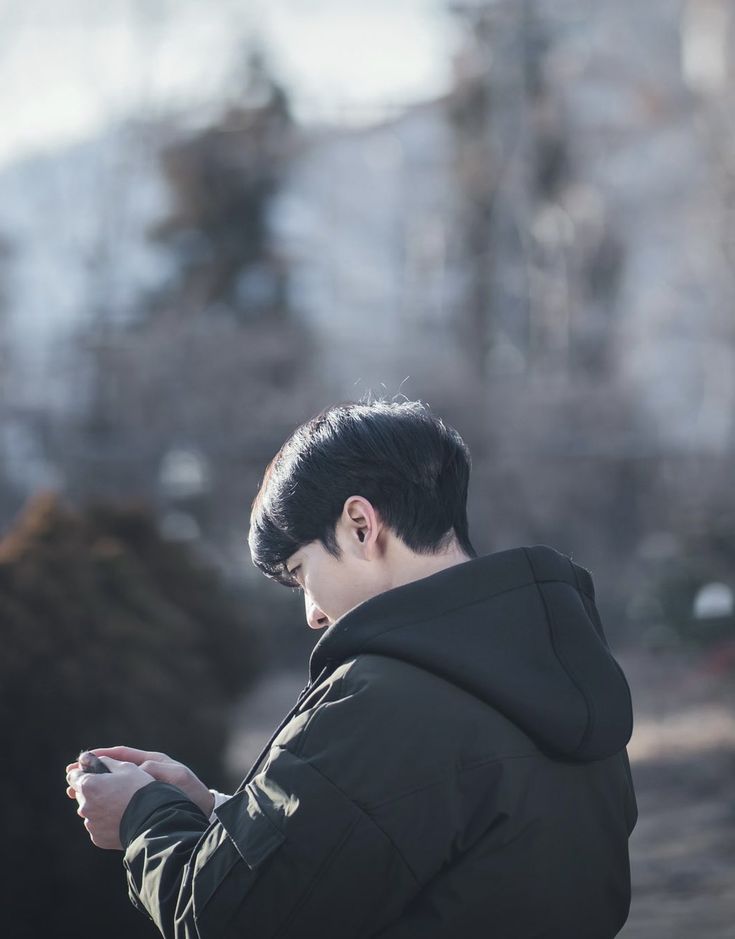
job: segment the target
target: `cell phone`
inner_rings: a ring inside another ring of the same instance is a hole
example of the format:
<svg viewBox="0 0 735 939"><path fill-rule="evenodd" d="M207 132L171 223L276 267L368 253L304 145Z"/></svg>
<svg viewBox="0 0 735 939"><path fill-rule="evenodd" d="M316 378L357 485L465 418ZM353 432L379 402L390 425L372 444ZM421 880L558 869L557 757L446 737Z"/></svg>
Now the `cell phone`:
<svg viewBox="0 0 735 939"><path fill-rule="evenodd" d="M94 754L88 751L82 751L79 755L78 760L80 767L84 772L91 773L110 773L111 771L108 766L104 763Z"/></svg>

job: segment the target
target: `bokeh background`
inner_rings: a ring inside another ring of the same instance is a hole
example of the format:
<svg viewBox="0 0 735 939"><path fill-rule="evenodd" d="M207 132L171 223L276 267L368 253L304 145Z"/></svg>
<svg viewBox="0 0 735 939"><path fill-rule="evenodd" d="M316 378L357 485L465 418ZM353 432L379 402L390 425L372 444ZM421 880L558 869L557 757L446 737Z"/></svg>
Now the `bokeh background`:
<svg viewBox="0 0 735 939"><path fill-rule="evenodd" d="M63 767L83 747L123 743L167 752L187 762L216 789L234 788L307 679L308 655L318 636L306 627L299 595L269 582L251 565L246 544L249 510L265 466L292 428L330 403L366 396L421 399L463 435L473 454L469 531L480 553L531 543L550 543L592 571L608 638L632 685L636 722L630 753L641 815L632 840L633 898L625 939L731 936L735 913L735 504L735 6L728 0L372 0L368 5L332 0L0 0L0 728L5 766L0 799L7 862L1 879L7 936L151 936L158 933L128 904L119 855L92 847L64 791Z"/></svg>

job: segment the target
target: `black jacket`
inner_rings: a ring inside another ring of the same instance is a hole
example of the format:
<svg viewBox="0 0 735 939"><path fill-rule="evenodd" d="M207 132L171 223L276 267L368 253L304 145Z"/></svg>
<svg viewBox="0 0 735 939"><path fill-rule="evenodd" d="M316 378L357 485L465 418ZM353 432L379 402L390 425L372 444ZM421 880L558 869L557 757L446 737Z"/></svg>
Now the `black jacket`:
<svg viewBox="0 0 735 939"><path fill-rule="evenodd" d="M310 681L264 751L233 798L219 807L214 825L175 787L155 781L135 794L120 823L131 899L170 937L397 939L603 939L617 935L628 915L630 896L628 839L638 816L626 748L633 727L629 687L605 640L588 572L548 546L520 547L476 558L366 600L331 625L321 636L310 658Z"/></svg>

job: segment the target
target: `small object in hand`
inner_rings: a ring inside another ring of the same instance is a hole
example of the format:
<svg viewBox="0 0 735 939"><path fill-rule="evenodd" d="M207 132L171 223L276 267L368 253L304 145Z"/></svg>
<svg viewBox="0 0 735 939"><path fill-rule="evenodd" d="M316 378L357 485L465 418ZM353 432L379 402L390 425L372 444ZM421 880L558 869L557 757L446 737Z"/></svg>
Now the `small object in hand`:
<svg viewBox="0 0 735 939"><path fill-rule="evenodd" d="M83 751L79 754L78 761L83 772L90 773L110 773L111 771L108 766L104 763L94 754L88 751Z"/></svg>

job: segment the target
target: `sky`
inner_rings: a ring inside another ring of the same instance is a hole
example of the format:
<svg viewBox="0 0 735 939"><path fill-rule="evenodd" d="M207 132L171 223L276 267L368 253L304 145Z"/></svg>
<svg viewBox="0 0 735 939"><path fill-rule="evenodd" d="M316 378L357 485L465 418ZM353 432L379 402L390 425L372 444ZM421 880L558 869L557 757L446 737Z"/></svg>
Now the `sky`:
<svg viewBox="0 0 735 939"><path fill-rule="evenodd" d="M402 104L440 94L448 83L453 39L452 24L442 0L249 0L91 0L0 0L0 166L93 135L129 112L146 115L207 105L233 78L249 35L258 35L277 74L290 90L295 112L302 120L335 119L354 123L367 122Z"/></svg>

